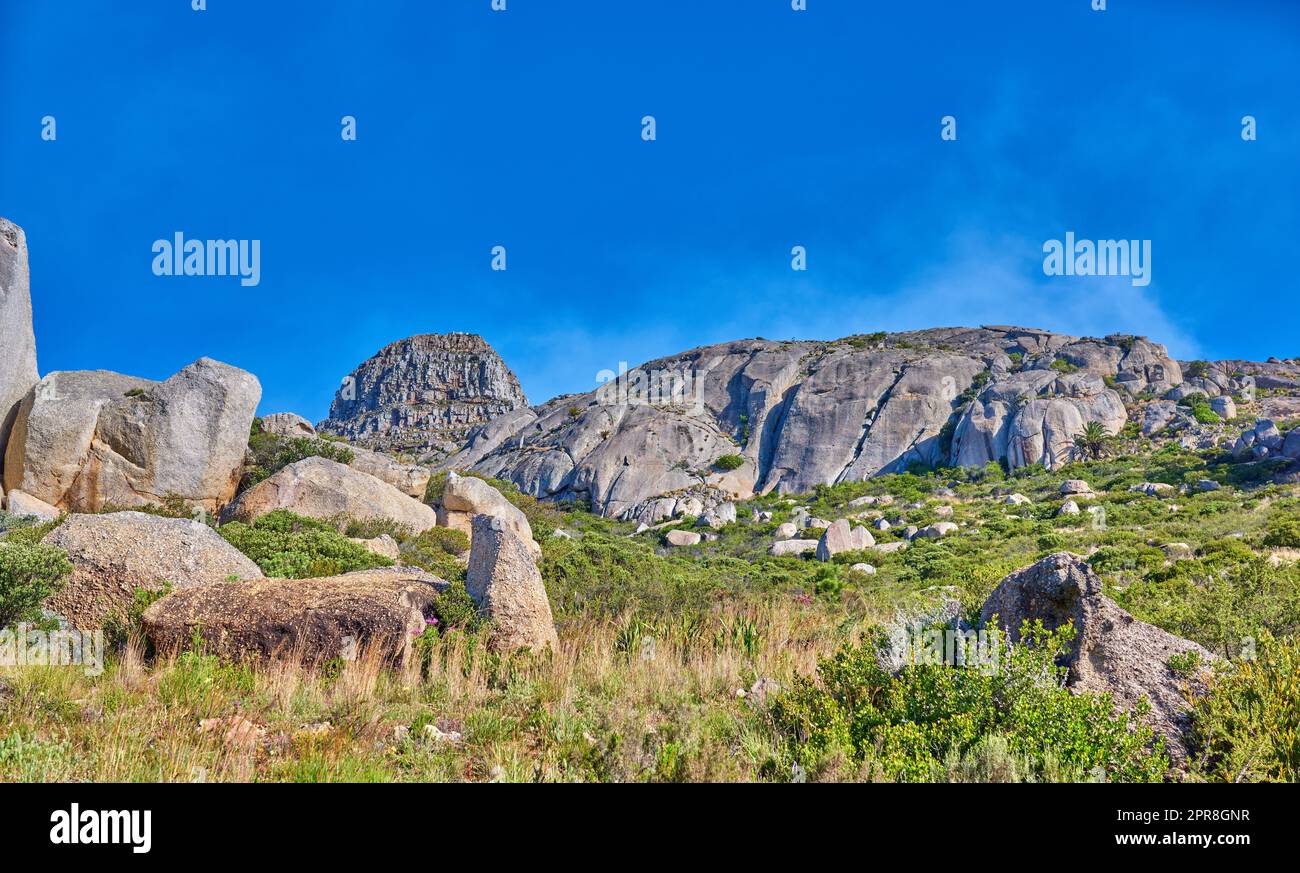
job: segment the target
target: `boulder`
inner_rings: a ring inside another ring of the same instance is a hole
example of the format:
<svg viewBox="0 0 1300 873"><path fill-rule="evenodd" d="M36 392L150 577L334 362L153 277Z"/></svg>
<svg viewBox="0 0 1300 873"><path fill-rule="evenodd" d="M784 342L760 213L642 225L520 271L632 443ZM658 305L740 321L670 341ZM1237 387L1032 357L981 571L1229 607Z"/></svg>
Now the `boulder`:
<svg viewBox="0 0 1300 873"><path fill-rule="evenodd" d="M775 542L769 549L768 554L772 556L783 556L798 555L817 550L819 544L819 540L803 539L789 539Z"/></svg>
<svg viewBox="0 0 1300 873"><path fill-rule="evenodd" d="M216 511L232 499L241 475L250 429L262 388L252 374L204 357L165 381L155 382L103 371L55 372L44 377L22 400L7 447L4 473L6 490L18 489L66 511L95 512L109 505L126 508L158 504L172 495L206 511Z"/></svg>
<svg viewBox="0 0 1300 873"><path fill-rule="evenodd" d="M287 438L314 437L317 432L313 425L306 419L293 413L274 413L259 418L260 425L263 432Z"/></svg>
<svg viewBox="0 0 1300 873"><path fill-rule="evenodd" d="M1112 694L1117 706L1132 712L1143 698L1149 699L1152 709L1144 721L1165 740L1175 764L1186 759L1187 705L1181 689L1185 682L1167 667L1168 657L1194 651L1206 665L1217 659L1207 649L1135 619L1102 594L1101 580L1083 558L1062 551L1005 577L981 609L981 623L988 624L995 618L1012 642L1018 641L1022 621L1040 620L1050 630L1072 622L1077 633L1068 652L1058 662L1068 670L1067 683L1074 691Z"/></svg>
<svg viewBox="0 0 1300 873"><path fill-rule="evenodd" d="M1240 435L1233 448L1233 457L1239 460L1264 459L1275 456L1283 452L1285 444L1284 438L1274 422L1268 419L1259 419L1254 426Z"/></svg>
<svg viewBox="0 0 1300 873"><path fill-rule="evenodd" d="M1195 549L1190 544L1181 542L1171 542L1160 546L1161 551L1171 560L1185 560L1193 558L1195 554Z"/></svg>
<svg viewBox="0 0 1300 873"><path fill-rule="evenodd" d="M945 504L941 504L936 506L933 511L935 516L940 519L950 519L954 516L954 511L952 506Z"/></svg>
<svg viewBox="0 0 1300 873"><path fill-rule="evenodd" d="M351 448L354 456L349 466L389 484L411 497L422 500L425 495L429 480L432 474L432 468L414 464L403 463L388 455L359 448Z"/></svg>
<svg viewBox="0 0 1300 873"><path fill-rule="evenodd" d="M830 561L834 555L844 552L857 551L875 545L875 539L865 527L851 527L847 519L839 519L828 527L816 546L816 556L819 561Z"/></svg>
<svg viewBox="0 0 1300 873"><path fill-rule="evenodd" d="M395 561L400 561L401 555L399 543L389 534L382 534L378 537L368 539L362 538L352 538L352 541L364 546L369 551Z"/></svg>
<svg viewBox="0 0 1300 873"><path fill-rule="evenodd" d="M1006 497L1003 502L1007 505L1016 506L1029 505L1033 502L1023 494L1015 493Z"/></svg>
<svg viewBox="0 0 1300 873"><path fill-rule="evenodd" d="M332 577L299 580L261 579L222 582L173 592L146 609L142 623L146 634L161 654L170 654L186 649L197 632L207 650L227 660L290 659L312 665L336 659L351 660L372 656L386 663L402 663L409 655L413 639L424 631L433 613L435 599L448 583L419 569L397 567L360 571Z"/></svg>
<svg viewBox="0 0 1300 873"><path fill-rule="evenodd" d="M957 524L950 522L944 522L940 521L926 526L917 531L916 536L921 538L936 539L955 534L959 529Z"/></svg>
<svg viewBox="0 0 1300 873"><path fill-rule="evenodd" d="M883 518L881 518L872 522L872 527L879 531L888 531L891 527L890 522Z"/></svg>
<svg viewBox="0 0 1300 873"><path fill-rule="evenodd" d="M904 541L894 541L886 543L879 543L872 547L875 551L886 554L898 552L906 549L909 544Z"/></svg>
<svg viewBox="0 0 1300 873"><path fill-rule="evenodd" d="M778 526L774 534L776 540L788 540L794 538L800 529L792 522L785 522Z"/></svg>
<svg viewBox="0 0 1300 873"><path fill-rule="evenodd" d="M215 584L230 578L255 579L264 576L259 567L206 525L194 520L169 518L129 511L90 515L74 513L45 537L44 543L65 549L75 570L62 588L45 602L49 610L64 617L72 627L87 630L102 628L105 622L124 613L133 600L136 589L159 591L169 584L176 591Z"/></svg>
<svg viewBox="0 0 1300 873"><path fill-rule="evenodd" d="M1220 483L1214 480L1204 479L1197 481L1196 490L1203 493L1206 492L1218 491L1221 487Z"/></svg>
<svg viewBox="0 0 1300 873"><path fill-rule="evenodd" d="M1071 479L1063 483L1060 488L1060 494L1065 495L1092 496L1093 492L1090 485L1085 480L1077 479Z"/></svg>
<svg viewBox="0 0 1300 873"><path fill-rule="evenodd" d="M1128 491L1136 493L1141 493L1151 497L1162 498L1170 497L1177 493L1177 489L1173 485L1165 483L1160 483L1144 482L1129 487Z"/></svg>
<svg viewBox="0 0 1300 873"><path fill-rule="evenodd" d="M8 493L5 498L7 511L11 514L17 516L30 516L35 517L42 521L49 521L58 517L62 514L60 510L40 500L17 489Z"/></svg>
<svg viewBox="0 0 1300 873"><path fill-rule="evenodd" d="M868 575L874 575L878 572L875 567L866 563L855 563L849 568L853 571Z"/></svg>
<svg viewBox="0 0 1300 873"><path fill-rule="evenodd" d="M1288 458L1294 460L1300 459L1300 427L1295 427L1286 434L1282 450L1283 455Z"/></svg>
<svg viewBox="0 0 1300 873"><path fill-rule="evenodd" d="M489 646L496 651L558 649L558 641L551 609L542 578L527 543L504 518L479 514L472 521L471 551L465 587L481 609L493 622Z"/></svg>
<svg viewBox="0 0 1300 873"><path fill-rule="evenodd" d="M404 526L416 534L437 525L437 517L434 510L387 483L340 463L319 457L309 457L288 466L246 491L230 507L226 517L237 520L250 521L275 510L288 510L300 515L325 520L341 516L357 520L389 520Z"/></svg>
<svg viewBox="0 0 1300 873"><path fill-rule="evenodd" d="M482 479L470 476L461 476L449 470L444 490L437 509L438 525L461 530L473 536L473 518L478 515L500 518L525 544L535 556L540 556L540 548L534 540L530 525L525 514L502 495L498 490Z"/></svg>
<svg viewBox="0 0 1300 873"><path fill-rule="evenodd" d="M1231 397L1225 395L1213 398L1210 402L1210 409L1225 421L1230 421L1236 418L1237 414L1237 408L1235 403Z"/></svg>
<svg viewBox="0 0 1300 873"><path fill-rule="evenodd" d="M1141 428L1141 435L1146 436L1153 436L1164 430L1179 417L1179 408L1176 402L1172 400L1151 401L1144 407Z"/></svg>
<svg viewBox="0 0 1300 873"><path fill-rule="evenodd" d="M1081 514L1081 510L1076 501L1072 499L1068 499L1061 506L1057 513L1058 516L1072 516Z"/></svg>
<svg viewBox="0 0 1300 873"><path fill-rule="evenodd" d="M3 474L5 447L21 401L38 381L36 349L33 327L29 280L28 251L24 232L21 228L5 219L0 217L0 474Z"/></svg>
<svg viewBox="0 0 1300 873"><path fill-rule="evenodd" d="M736 521L736 508L734 503L727 502L705 512L699 519L698 524L705 525L715 529L723 527Z"/></svg>
<svg viewBox="0 0 1300 873"><path fill-rule="evenodd" d="M698 545L701 541L701 535L695 532L677 529L666 532L665 539L670 546L681 547Z"/></svg>

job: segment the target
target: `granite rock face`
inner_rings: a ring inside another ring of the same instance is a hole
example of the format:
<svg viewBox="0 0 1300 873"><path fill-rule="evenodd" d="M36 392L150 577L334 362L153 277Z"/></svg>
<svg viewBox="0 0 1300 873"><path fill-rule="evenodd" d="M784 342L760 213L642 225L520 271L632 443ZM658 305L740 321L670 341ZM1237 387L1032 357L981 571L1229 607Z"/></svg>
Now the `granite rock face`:
<svg viewBox="0 0 1300 873"><path fill-rule="evenodd" d="M19 408L6 450L4 477L6 490L18 489L57 508L75 512L95 512L110 504L127 508L159 503L173 494L206 511L215 511L233 499L238 484L261 386L252 374L209 358L202 358L161 383L104 371L52 372L30 389Z"/></svg>
<svg viewBox="0 0 1300 873"><path fill-rule="evenodd" d="M22 228L0 217L0 475L4 467L4 450L19 404L38 379L35 339L33 329L27 246Z"/></svg>
<svg viewBox="0 0 1300 873"><path fill-rule="evenodd" d="M705 487L724 500L745 499L757 493L807 493L817 485L860 480L922 464L1006 462L1011 467L1035 464L1057 467L1070 459L1074 437L1088 421L1099 420L1114 434L1127 420L1122 394L1165 390L1182 379L1182 370L1162 347L1137 336L1089 340L1016 327L951 328L852 337L833 342L746 340L704 347L647 363L587 394L565 396L526 410L515 410L472 430L464 447L441 466L508 480L535 497L577 501L604 515L650 521L666 516L667 498L676 497L679 515L684 495Z"/></svg>
<svg viewBox="0 0 1300 873"><path fill-rule="evenodd" d="M390 344L360 366L343 381L333 401L328 418L317 426L319 430L376 450L394 450L437 459L461 448L471 428L528 405L517 378L495 351L476 333L422 334Z"/></svg>

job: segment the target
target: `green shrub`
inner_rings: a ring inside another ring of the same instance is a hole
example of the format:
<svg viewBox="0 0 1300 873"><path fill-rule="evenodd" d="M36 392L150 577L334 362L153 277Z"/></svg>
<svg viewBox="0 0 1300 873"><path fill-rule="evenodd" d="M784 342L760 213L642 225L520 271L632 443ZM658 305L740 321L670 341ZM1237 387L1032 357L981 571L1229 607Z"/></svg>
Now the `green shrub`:
<svg viewBox="0 0 1300 873"><path fill-rule="evenodd" d="M1075 694L1062 686L1063 672L1054 659L1067 649L1074 630L1068 626L1049 633L1040 624L1022 627L1023 644L1001 647L997 670L924 664L907 666L894 676L879 666L876 645L846 646L819 663L817 680L801 678L773 704L773 718L788 761L814 774L847 759L864 778L898 781L926 781L943 768L945 760L966 756L994 737L1025 767L1024 777L1086 779L1100 772L1112 781L1161 781L1169 767L1162 742L1124 713L1115 711L1109 695Z"/></svg>
<svg viewBox="0 0 1300 873"><path fill-rule="evenodd" d="M371 518L369 519L347 519L342 526L344 535L350 538L367 539L374 539L383 535L389 535L400 544L413 536L410 528L391 519L383 518Z"/></svg>
<svg viewBox="0 0 1300 873"><path fill-rule="evenodd" d="M454 582L435 598L434 611L439 623L439 629L443 631L451 629L461 628L473 631L477 629L480 623L480 616L478 608L462 582Z"/></svg>
<svg viewBox="0 0 1300 873"><path fill-rule="evenodd" d="M744 465L745 461L742 455L734 454L728 454L719 457L714 462L714 467L720 470L727 471L731 471L739 468Z"/></svg>
<svg viewBox="0 0 1300 873"><path fill-rule="evenodd" d="M402 564L423 569L449 582L464 581L466 569L456 558L469 550L469 538L464 532L448 528L436 527L425 531L402 544Z"/></svg>
<svg viewBox="0 0 1300 873"><path fill-rule="evenodd" d="M1278 640L1265 633L1259 640L1258 658L1219 667L1210 680L1207 694L1191 697L1192 743L1202 775L1214 781L1237 782L1249 781L1300 782L1300 650L1300 639Z"/></svg>
<svg viewBox="0 0 1300 873"><path fill-rule="evenodd" d="M134 590L131 603L127 607L125 613L111 616L105 624L105 637L108 644L116 649L123 649L131 637L143 638L142 627L143 614L150 606L172 591L172 584L166 583L156 591L138 587Z"/></svg>
<svg viewBox="0 0 1300 873"><path fill-rule="evenodd" d="M246 468L240 484L241 490L249 488L270 477L286 466L309 457L321 457L344 464L350 464L355 458L355 454L345 445L318 437L284 437L263 431L259 419L254 421L248 444L253 461Z"/></svg>
<svg viewBox="0 0 1300 873"><path fill-rule="evenodd" d="M393 562L348 539L328 523L296 515L285 510L277 510L259 518L251 524L233 522L222 526L218 531L225 539L256 563L267 576L298 579L337 575L355 570L391 566Z"/></svg>
<svg viewBox="0 0 1300 873"><path fill-rule="evenodd" d="M40 606L45 599L59 589L73 568L65 551L55 546L17 542L6 537L6 544L0 547L0 629L24 622L39 622L42 617Z"/></svg>
<svg viewBox="0 0 1300 873"><path fill-rule="evenodd" d="M1263 541L1264 546L1292 548L1300 548L1300 517L1280 517L1271 521Z"/></svg>

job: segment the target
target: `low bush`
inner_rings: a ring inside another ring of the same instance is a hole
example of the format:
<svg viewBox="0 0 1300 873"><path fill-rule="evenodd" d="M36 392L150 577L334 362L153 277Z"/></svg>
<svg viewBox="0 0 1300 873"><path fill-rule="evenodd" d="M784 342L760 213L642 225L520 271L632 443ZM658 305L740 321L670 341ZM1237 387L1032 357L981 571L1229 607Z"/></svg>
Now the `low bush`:
<svg viewBox="0 0 1300 873"><path fill-rule="evenodd" d="M236 548L255 562L267 576L287 578L312 578L335 575L352 571L393 565L391 560L370 551L362 545L352 542L328 523L294 514L285 510L276 510L249 524L234 522L222 526L218 532Z"/></svg>
<svg viewBox="0 0 1300 873"><path fill-rule="evenodd" d="M47 597L56 592L73 569L65 551L55 546L17 542L6 537L6 544L0 547L0 630L25 621L35 623L42 621L41 604Z"/></svg>

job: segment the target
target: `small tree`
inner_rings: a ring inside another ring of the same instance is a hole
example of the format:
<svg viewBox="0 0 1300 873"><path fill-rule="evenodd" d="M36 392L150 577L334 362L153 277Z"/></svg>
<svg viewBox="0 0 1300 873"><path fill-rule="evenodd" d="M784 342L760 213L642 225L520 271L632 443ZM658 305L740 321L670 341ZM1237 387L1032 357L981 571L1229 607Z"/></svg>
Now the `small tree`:
<svg viewBox="0 0 1300 873"><path fill-rule="evenodd" d="M1074 437L1074 445L1076 450L1081 456L1094 460L1100 460L1106 453L1110 447L1113 439L1101 422L1097 421L1088 421L1082 432Z"/></svg>
<svg viewBox="0 0 1300 873"><path fill-rule="evenodd" d="M40 605L48 596L56 592L73 569L64 550L53 545L9 543L0 548L0 630L24 621L35 622L41 619Z"/></svg>

